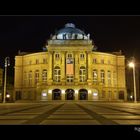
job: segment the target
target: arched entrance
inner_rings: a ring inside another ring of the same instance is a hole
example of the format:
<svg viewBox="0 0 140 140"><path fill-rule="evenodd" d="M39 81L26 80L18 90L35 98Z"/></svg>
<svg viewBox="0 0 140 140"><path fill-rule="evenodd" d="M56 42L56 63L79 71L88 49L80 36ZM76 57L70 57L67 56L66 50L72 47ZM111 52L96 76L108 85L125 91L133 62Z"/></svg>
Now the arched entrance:
<svg viewBox="0 0 140 140"><path fill-rule="evenodd" d="M87 100L88 98L88 91L85 89L80 89L79 92L79 100Z"/></svg>
<svg viewBox="0 0 140 140"><path fill-rule="evenodd" d="M61 90L59 89L54 89L52 92L52 99L55 100L61 100Z"/></svg>
<svg viewBox="0 0 140 140"><path fill-rule="evenodd" d="M72 89L68 89L64 92L66 92L66 100L74 100L74 90Z"/></svg>

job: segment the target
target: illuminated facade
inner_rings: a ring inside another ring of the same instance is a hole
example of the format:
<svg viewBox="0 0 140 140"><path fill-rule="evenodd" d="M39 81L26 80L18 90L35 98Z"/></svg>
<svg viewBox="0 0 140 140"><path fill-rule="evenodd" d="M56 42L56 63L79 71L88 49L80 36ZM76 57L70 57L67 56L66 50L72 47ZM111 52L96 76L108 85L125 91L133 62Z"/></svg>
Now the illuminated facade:
<svg viewBox="0 0 140 140"><path fill-rule="evenodd" d="M19 53L15 58L15 82L14 86L15 90L15 100L43 100L91 100L104 100L108 101L117 100L126 100L127 96L126 97L125 68L125 56L122 55L121 52L115 53L107 53L95 51L95 47L93 42L90 38L89 34L87 35L82 31L80 29L76 28L74 24L68 22L65 27L56 32L48 41L46 47L46 51L34 53Z"/></svg>
<svg viewBox="0 0 140 140"><path fill-rule="evenodd" d="M0 67L0 88L2 86L3 80L3 71Z"/></svg>
<svg viewBox="0 0 140 140"><path fill-rule="evenodd" d="M2 97L3 85L3 69L0 68L0 101L2 101Z"/></svg>

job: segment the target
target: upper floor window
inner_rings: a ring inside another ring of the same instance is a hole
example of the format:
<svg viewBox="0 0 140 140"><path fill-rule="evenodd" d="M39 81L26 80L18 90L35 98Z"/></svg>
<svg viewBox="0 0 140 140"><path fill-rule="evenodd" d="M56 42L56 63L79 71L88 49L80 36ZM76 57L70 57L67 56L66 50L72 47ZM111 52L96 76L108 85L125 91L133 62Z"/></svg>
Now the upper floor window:
<svg viewBox="0 0 140 140"><path fill-rule="evenodd" d="M68 58L72 58L72 54L70 53L66 56L68 56Z"/></svg>
<svg viewBox="0 0 140 140"><path fill-rule="evenodd" d="M110 60L108 60L108 64L111 64Z"/></svg>
<svg viewBox="0 0 140 140"><path fill-rule="evenodd" d="M35 83L36 85L39 81L39 70L36 70L35 73Z"/></svg>
<svg viewBox="0 0 140 140"><path fill-rule="evenodd" d="M104 59L101 59L101 64L104 64Z"/></svg>
<svg viewBox="0 0 140 140"><path fill-rule="evenodd" d="M60 54L58 53L55 54L55 59L59 59L60 58Z"/></svg>
<svg viewBox="0 0 140 140"><path fill-rule="evenodd" d="M29 71L28 75L29 85L29 86L32 85L32 71Z"/></svg>
<svg viewBox="0 0 140 140"><path fill-rule="evenodd" d="M86 82L86 69L83 65L82 67L81 65L79 73L80 78L80 82Z"/></svg>
<svg viewBox="0 0 140 140"><path fill-rule="evenodd" d="M42 72L42 81L45 82L47 81L47 70L45 68Z"/></svg>
<svg viewBox="0 0 140 140"><path fill-rule="evenodd" d="M45 58L43 58L43 64L46 64L47 63L47 59Z"/></svg>
<svg viewBox="0 0 140 140"><path fill-rule="evenodd" d="M56 82L60 82L61 74L61 72L60 67L56 66L54 69L54 81Z"/></svg>
<svg viewBox="0 0 140 140"><path fill-rule="evenodd" d="M80 59L84 59L85 55L83 53L81 54L80 55Z"/></svg>
<svg viewBox="0 0 140 140"><path fill-rule="evenodd" d="M29 65L33 64L32 63L31 59L29 62Z"/></svg>
<svg viewBox="0 0 140 140"><path fill-rule="evenodd" d="M39 64L39 59L36 59L36 64Z"/></svg>
<svg viewBox="0 0 140 140"><path fill-rule="evenodd" d="M101 73L101 83L104 84L105 84L105 71L103 70L102 69L100 75Z"/></svg>
<svg viewBox="0 0 140 140"><path fill-rule="evenodd" d="M109 70L107 73L108 83L108 85L111 85L111 72Z"/></svg>
<svg viewBox="0 0 140 140"><path fill-rule="evenodd" d="M73 82L74 78L74 76L72 75L67 75L67 82Z"/></svg>
<svg viewBox="0 0 140 140"><path fill-rule="evenodd" d="M93 58L93 63L96 64L97 63L97 59L95 58Z"/></svg>

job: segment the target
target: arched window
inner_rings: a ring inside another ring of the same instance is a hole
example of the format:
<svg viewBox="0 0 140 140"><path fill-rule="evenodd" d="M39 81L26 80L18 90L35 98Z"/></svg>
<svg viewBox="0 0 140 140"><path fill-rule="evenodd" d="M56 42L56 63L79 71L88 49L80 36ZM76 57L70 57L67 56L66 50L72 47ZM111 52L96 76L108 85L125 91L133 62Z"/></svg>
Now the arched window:
<svg viewBox="0 0 140 140"><path fill-rule="evenodd" d="M45 68L42 72L42 81L45 82L47 81L47 70Z"/></svg>
<svg viewBox="0 0 140 140"><path fill-rule="evenodd" d="M93 71L93 83L96 84L97 83L98 77L97 70L95 68Z"/></svg>
<svg viewBox="0 0 140 140"><path fill-rule="evenodd" d="M35 83L36 85L39 81L39 70L36 70L35 73Z"/></svg>
<svg viewBox="0 0 140 140"><path fill-rule="evenodd" d="M28 75L29 85L30 87L32 84L32 71L29 71Z"/></svg>
<svg viewBox="0 0 140 140"><path fill-rule="evenodd" d="M56 82L60 82L61 74L61 72L60 67L56 66L54 69L54 81Z"/></svg>
<svg viewBox="0 0 140 140"><path fill-rule="evenodd" d="M104 84L105 84L105 71L103 70L101 70L101 83Z"/></svg>
<svg viewBox="0 0 140 140"><path fill-rule="evenodd" d="M86 69L83 65L82 67L81 65L79 73L80 77L80 82L86 82Z"/></svg>

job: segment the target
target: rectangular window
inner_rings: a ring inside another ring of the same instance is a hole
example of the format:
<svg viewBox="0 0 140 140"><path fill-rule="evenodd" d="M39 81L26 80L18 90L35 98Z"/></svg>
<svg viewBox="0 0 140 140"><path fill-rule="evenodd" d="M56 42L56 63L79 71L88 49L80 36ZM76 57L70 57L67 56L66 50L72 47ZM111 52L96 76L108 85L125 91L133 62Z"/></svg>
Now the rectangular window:
<svg viewBox="0 0 140 140"><path fill-rule="evenodd" d="M74 76L72 75L67 75L67 82L73 82L74 78Z"/></svg>
<svg viewBox="0 0 140 140"><path fill-rule="evenodd" d="M36 85L39 81L39 71L37 69L35 72L35 83Z"/></svg>
<svg viewBox="0 0 140 140"><path fill-rule="evenodd" d="M56 53L55 55L55 59L59 59L60 58L60 54Z"/></svg>
<svg viewBox="0 0 140 140"><path fill-rule="evenodd" d="M29 86L33 85L32 84L32 71L30 71L28 76L29 78L28 77L29 81Z"/></svg>
<svg viewBox="0 0 140 140"><path fill-rule="evenodd" d="M80 69L79 73L80 77L80 82L86 82L86 69L84 68L85 69Z"/></svg>
<svg viewBox="0 0 140 140"><path fill-rule="evenodd" d="M36 64L39 64L39 60L37 58L36 60Z"/></svg>
<svg viewBox="0 0 140 140"><path fill-rule="evenodd" d="M93 64L96 64L97 63L97 59L95 57L93 60Z"/></svg>
<svg viewBox="0 0 140 140"><path fill-rule="evenodd" d="M47 81L47 70L43 70L42 75L42 81L45 82Z"/></svg>
<svg viewBox="0 0 140 140"><path fill-rule="evenodd" d="M105 74L104 70L101 70L101 83L104 84L105 84Z"/></svg>
<svg viewBox="0 0 140 140"><path fill-rule="evenodd" d="M80 59L84 59L85 55L84 54L80 54Z"/></svg>
<svg viewBox="0 0 140 140"><path fill-rule="evenodd" d="M101 64L104 64L104 60L102 58L101 60Z"/></svg>
<svg viewBox="0 0 140 140"><path fill-rule="evenodd" d="M61 77L61 73L60 69L54 69L54 82L60 82Z"/></svg>
<svg viewBox="0 0 140 140"><path fill-rule="evenodd" d="M43 64L47 64L47 59L45 58L43 58Z"/></svg>
<svg viewBox="0 0 140 140"><path fill-rule="evenodd" d="M68 58L72 58L72 54L68 54Z"/></svg>
<svg viewBox="0 0 140 140"><path fill-rule="evenodd" d="M29 65L33 64L32 63L31 59L29 62Z"/></svg>
<svg viewBox="0 0 140 140"><path fill-rule="evenodd" d="M108 85L111 85L111 72L109 70L107 73L108 83Z"/></svg>

